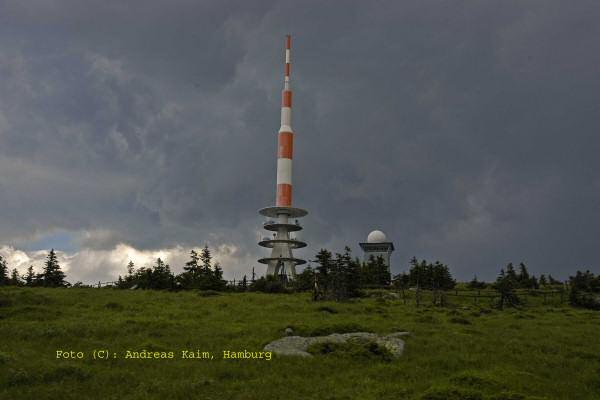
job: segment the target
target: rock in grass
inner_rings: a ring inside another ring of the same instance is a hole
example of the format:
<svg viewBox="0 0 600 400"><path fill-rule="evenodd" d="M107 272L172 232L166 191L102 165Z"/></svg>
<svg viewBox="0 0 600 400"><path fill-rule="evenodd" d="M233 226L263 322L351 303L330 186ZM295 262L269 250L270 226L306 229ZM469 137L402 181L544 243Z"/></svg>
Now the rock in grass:
<svg viewBox="0 0 600 400"><path fill-rule="evenodd" d="M326 343L345 343L351 339L357 339L375 343L380 346L386 349L395 357L400 357L404 349L404 342L401 337L409 335L409 332L398 332L387 335L379 335L367 332L355 332L351 333L342 333L344 334L335 333L325 336L306 337L296 336L287 336L269 343L264 348L265 351L270 351L279 355L289 355L307 357L313 356L308 352L308 348L312 345Z"/></svg>

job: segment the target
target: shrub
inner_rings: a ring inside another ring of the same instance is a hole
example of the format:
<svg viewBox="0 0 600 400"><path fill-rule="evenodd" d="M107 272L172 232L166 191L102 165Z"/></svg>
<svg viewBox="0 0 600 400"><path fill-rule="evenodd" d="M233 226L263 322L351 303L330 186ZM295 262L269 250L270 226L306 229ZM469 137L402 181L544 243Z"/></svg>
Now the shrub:
<svg viewBox="0 0 600 400"><path fill-rule="evenodd" d="M354 341L350 340L344 343L324 342L316 343L308 347L308 353L323 355L331 354L340 357L346 357L354 359L358 358L372 360L380 360L388 362L392 360L393 356L388 349L372 341Z"/></svg>
<svg viewBox="0 0 600 400"><path fill-rule="evenodd" d="M450 381L454 384L459 386L463 386L482 389L482 388L497 389L501 388L502 384L492 376L489 376L482 372L478 371L463 371L451 377Z"/></svg>
<svg viewBox="0 0 600 400"><path fill-rule="evenodd" d="M220 292L213 290L199 290L198 293L199 296L204 297L220 296L221 294Z"/></svg>
<svg viewBox="0 0 600 400"><path fill-rule="evenodd" d="M47 383L56 382L60 382L69 379L73 380L82 381L86 380L90 378L90 373L78 367L74 366L61 366L43 374L42 380Z"/></svg>
<svg viewBox="0 0 600 400"><path fill-rule="evenodd" d="M600 310L600 298L595 295L591 293L581 291L574 288L570 291L569 300L570 304L576 307L580 307L595 310Z"/></svg>
<svg viewBox="0 0 600 400"><path fill-rule="evenodd" d="M454 317L450 319L449 322L457 324L468 325L472 324L471 323L469 319L458 317Z"/></svg>
<svg viewBox="0 0 600 400"><path fill-rule="evenodd" d="M27 373L27 371L20 369L10 370L7 382L8 386L28 385L32 384L34 380L32 376Z"/></svg>
<svg viewBox="0 0 600 400"><path fill-rule="evenodd" d="M320 306L322 307L318 307L317 310L318 311L326 312L332 314L336 314L340 312L336 309L332 307L328 306Z"/></svg>
<svg viewBox="0 0 600 400"><path fill-rule="evenodd" d="M422 400L483 400L484 398L481 392L471 389L465 389L457 387L451 386L437 386L427 390L420 398Z"/></svg>
<svg viewBox="0 0 600 400"><path fill-rule="evenodd" d="M109 302L105 304L105 308L113 310L122 310L123 308L124 307L120 304L115 302Z"/></svg>
<svg viewBox="0 0 600 400"><path fill-rule="evenodd" d="M303 336L323 336L328 335L334 333L343 333L366 332L372 332L372 330L355 323L340 323L311 329L304 329L300 328L299 330Z"/></svg>
<svg viewBox="0 0 600 400"><path fill-rule="evenodd" d="M0 364L5 364L13 360L12 356L9 354L5 352L0 351Z"/></svg>
<svg viewBox="0 0 600 400"><path fill-rule="evenodd" d="M267 293L283 293L288 292L286 288L282 282L278 278L274 276L268 276L266 277L262 277L258 279L251 285L250 290L262 292Z"/></svg>

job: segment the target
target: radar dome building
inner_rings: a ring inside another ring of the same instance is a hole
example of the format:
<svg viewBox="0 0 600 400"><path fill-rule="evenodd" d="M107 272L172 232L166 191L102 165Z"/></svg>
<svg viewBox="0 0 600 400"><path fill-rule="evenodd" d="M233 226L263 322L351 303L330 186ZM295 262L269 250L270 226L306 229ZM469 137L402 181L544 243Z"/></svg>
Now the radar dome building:
<svg viewBox="0 0 600 400"><path fill-rule="evenodd" d="M305 247L305 243L292 236L290 232L296 232L302 229L297 219L308 214L306 210L292 207L292 172L293 142L294 134L292 128L292 93L290 83L291 64L290 60L291 46L291 38L289 35L286 37L284 87L282 94L281 123L278 136L276 205L262 209L258 212L269 219L263 225L264 229L273 232L272 237L264 237L258 244L271 250L270 256L257 260L263 264L267 264L266 275L279 275L284 280L296 277L296 265L305 264L305 260L294 257L292 250Z"/></svg>
<svg viewBox="0 0 600 400"><path fill-rule="evenodd" d="M390 267L390 258L391 254L394 250L394 246L392 242L388 240L386 236L382 231L378 230L373 230L367 237L366 242L359 243L364 253L364 261L367 262L372 255L375 259L376 257L381 256L388 267Z"/></svg>

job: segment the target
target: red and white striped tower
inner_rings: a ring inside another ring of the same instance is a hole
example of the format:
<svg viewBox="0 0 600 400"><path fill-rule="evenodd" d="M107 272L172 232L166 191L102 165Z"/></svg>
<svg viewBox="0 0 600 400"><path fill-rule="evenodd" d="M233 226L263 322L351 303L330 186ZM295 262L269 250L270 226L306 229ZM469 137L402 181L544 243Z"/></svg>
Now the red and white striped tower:
<svg viewBox="0 0 600 400"><path fill-rule="evenodd" d="M292 207L292 175L293 141L294 136L291 119L292 115L292 91L290 85L291 61L291 37L287 34L285 46L285 63L284 86L282 93L281 124L278 135L276 206L262 209L258 212L269 218L264 224L264 228L270 231L274 231L273 238L267 237L260 241L259 245L272 249L270 257L262 258L258 261L267 265L267 275L279 275L294 279L296 273L295 266L306 263L301 259L293 257L292 250L306 246L306 244L290 236L290 232L298 231L302 229L297 220L293 223L288 219L304 217L308 211Z"/></svg>

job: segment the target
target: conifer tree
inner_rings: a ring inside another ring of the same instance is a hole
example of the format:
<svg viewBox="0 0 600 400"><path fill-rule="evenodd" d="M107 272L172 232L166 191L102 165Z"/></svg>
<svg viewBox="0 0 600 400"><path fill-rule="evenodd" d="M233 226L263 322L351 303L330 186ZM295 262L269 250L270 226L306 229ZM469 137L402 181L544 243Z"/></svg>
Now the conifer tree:
<svg viewBox="0 0 600 400"><path fill-rule="evenodd" d="M184 272L179 275L177 279L181 284L185 288L195 288L199 287L200 283L199 281L200 277L200 268L199 261L200 259L197 252L193 248L190 252L190 259L183 268Z"/></svg>
<svg viewBox="0 0 600 400"><path fill-rule="evenodd" d="M317 287L318 292L316 297L319 298L323 297L329 292L330 288L330 281L332 272L333 264L332 255L329 251L325 249L321 249L316 257L318 263L318 267L316 268L317 276Z"/></svg>
<svg viewBox="0 0 600 400"><path fill-rule="evenodd" d="M196 277L198 275L199 263L198 265L199 257L196 251L192 249L190 252L190 259L183 268L192 278Z"/></svg>
<svg viewBox="0 0 600 400"><path fill-rule="evenodd" d="M423 289L438 290L445 290L453 288L456 283L451 274L448 266L438 261L434 263L428 263L425 259L419 262L414 256L410 262L411 266L409 272L409 282L411 286Z"/></svg>
<svg viewBox="0 0 600 400"><path fill-rule="evenodd" d="M292 282L293 288L298 291L306 291L313 290L314 286L315 276L316 273L311 266L307 266L309 267L304 268L302 272L297 274L295 279Z"/></svg>
<svg viewBox="0 0 600 400"><path fill-rule="evenodd" d="M128 278L132 278L135 272L135 264L130 260L127 266L127 276Z"/></svg>
<svg viewBox="0 0 600 400"><path fill-rule="evenodd" d="M517 278L518 286L522 288L530 288L535 285L534 284L528 271L526 266L522 261L519 265L519 273L517 274Z"/></svg>
<svg viewBox="0 0 600 400"><path fill-rule="evenodd" d="M499 275L494 285L495 289L500 293L500 299L498 305L499 309L504 309L505 306L511 306L516 307L520 304L520 300L516 294L514 290L516 287L518 282L508 274L503 275Z"/></svg>
<svg viewBox="0 0 600 400"><path fill-rule="evenodd" d="M374 256L370 255L366 263L362 264L361 278L361 282L363 286L370 287L368 286L376 285L376 261Z"/></svg>
<svg viewBox="0 0 600 400"><path fill-rule="evenodd" d="M58 262L57 256L54 250L52 248L47 257L41 276L44 287L57 287L66 285L65 275L60 266Z"/></svg>
<svg viewBox="0 0 600 400"><path fill-rule="evenodd" d="M211 282L210 289L215 290L224 290L226 287L227 282L223 279L223 270L219 263L217 261L214 266L214 271L212 271L211 276Z"/></svg>
<svg viewBox="0 0 600 400"><path fill-rule="evenodd" d="M479 281L476 275L474 275L474 278L466 285L471 289L483 289L487 286L485 282Z"/></svg>
<svg viewBox="0 0 600 400"><path fill-rule="evenodd" d="M248 283L247 276L245 275L243 275L243 277L239 284L240 288L242 291L246 291L248 287Z"/></svg>
<svg viewBox="0 0 600 400"><path fill-rule="evenodd" d="M24 281L26 286L34 286L36 280L36 276L33 269L33 265L30 265L27 270L27 272L25 276L24 277Z"/></svg>
<svg viewBox="0 0 600 400"><path fill-rule="evenodd" d="M375 261L375 269L374 280L376 285L380 286L385 287L389 286L391 280L391 276L389 271L389 267L385 264L385 260L380 256L378 256Z"/></svg>
<svg viewBox="0 0 600 400"><path fill-rule="evenodd" d="M0 286L7 285L9 284L9 276L7 263L5 259L0 255Z"/></svg>
<svg viewBox="0 0 600 400"><path fill-rule="evenodd" d="M11 275L9 281L9 285L14 286L20 286L21 283L18 271L16 268L14 268L11 273Z"/></svg>
<svg viewBox="0 0 600 400"><path fill-rule="evenodd" d="M169 265L165 263L159 258L158 258L155 265L152 268L151 275L150 288L157 289L169 289L173 287L174 283L174 277L170 270Z"/></svg>
<svg viewBox="0 0 600 400"><path fill-rule="evenodd" d="M340 299L355 297L360 294L360 264L357 260L353 260L351 256L351 249L347 246L344 247L344 253L338 256L339 270L339 280L340 278L338 297Z"/></svg>
<svg viewBox="0 0 600 400"><path fill-rule="evenodd" d="M201 268L202 273L208 276L211 272L212 271L212 267L211 263L212 257L211 253L207 245L205 245L200 254L199 259L202 263Z"/></svg>
<svg viewBox="0 0 600 400"><path fill-rule="evenodd" d="M557 285L561 284L561 281L557 280L554 278L549 273L548 277L548 281L550 285Z"/></svg>
<svg viewBox="0 0 600 400"><path fill-rule="evenodd" d="M512 263L509 263L506 268L506 277L510 279L510 280L514 282L518 282L519 280L516 272Z"/></svg>

